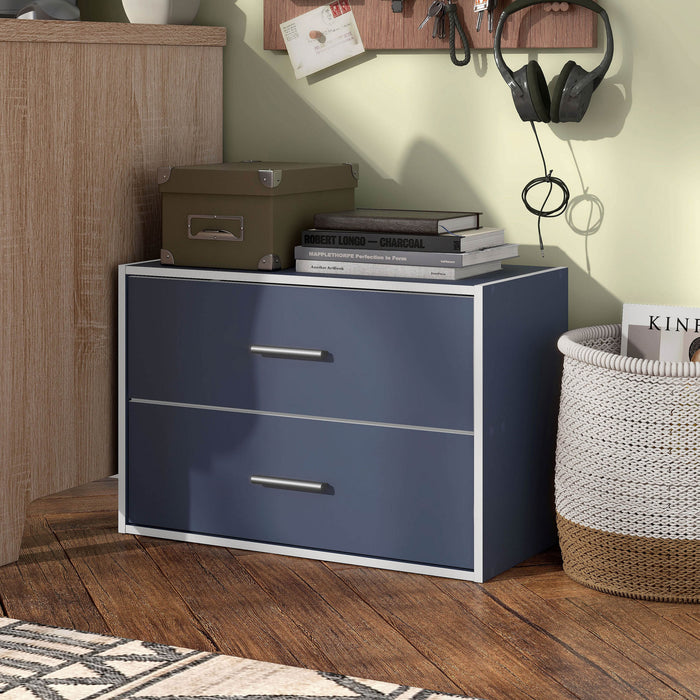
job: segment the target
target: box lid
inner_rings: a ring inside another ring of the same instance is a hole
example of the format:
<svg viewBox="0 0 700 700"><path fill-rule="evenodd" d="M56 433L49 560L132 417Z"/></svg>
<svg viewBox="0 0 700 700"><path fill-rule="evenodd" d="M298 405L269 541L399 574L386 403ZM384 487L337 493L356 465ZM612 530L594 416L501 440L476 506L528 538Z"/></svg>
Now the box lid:
<svg viewBox="0 0 700 700"><path fill-rule="evenodd" d="M160 192L169 193L273 196L356 187L358 179L358 165L349 163L335 164L247 161L241 162L168 167L160 168L157 173Z"/></svg>

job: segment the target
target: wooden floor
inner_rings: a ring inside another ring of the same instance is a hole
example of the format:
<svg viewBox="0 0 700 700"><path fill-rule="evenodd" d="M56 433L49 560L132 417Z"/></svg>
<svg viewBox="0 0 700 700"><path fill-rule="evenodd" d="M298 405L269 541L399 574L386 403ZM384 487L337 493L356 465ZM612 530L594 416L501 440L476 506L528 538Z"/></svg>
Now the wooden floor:
<svg viewBox="0 0 700 700"><path fill-rule="evenodd" d="M564 576L557 551L548 552L482 585L429 577L117 534L116 479L108 479L34 502L26 528L19 563L0 567L0 602L4 616L60 626L158 642L429 688L447 693L469 694L490 700L578 698L610 700L617 698L700 698L700 606L642 602L605 595L577 585Z"/></svg>

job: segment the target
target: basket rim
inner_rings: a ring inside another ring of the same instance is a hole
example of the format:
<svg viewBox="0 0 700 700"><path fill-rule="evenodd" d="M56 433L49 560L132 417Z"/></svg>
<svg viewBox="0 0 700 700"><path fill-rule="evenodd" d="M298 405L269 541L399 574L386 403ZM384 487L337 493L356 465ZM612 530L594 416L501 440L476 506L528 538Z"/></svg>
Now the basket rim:
<svg viewBox="0 0 700 700"><path fill-rule="evenodd" d="M606 324L575 329L567 331L558 339L557 346L560 352L566 357L588 364L629 374L664 377L700 378L700 362L671 362L628 357L585 346L582 342L600 338L620 338L622 333L622 324Z"/></svg>

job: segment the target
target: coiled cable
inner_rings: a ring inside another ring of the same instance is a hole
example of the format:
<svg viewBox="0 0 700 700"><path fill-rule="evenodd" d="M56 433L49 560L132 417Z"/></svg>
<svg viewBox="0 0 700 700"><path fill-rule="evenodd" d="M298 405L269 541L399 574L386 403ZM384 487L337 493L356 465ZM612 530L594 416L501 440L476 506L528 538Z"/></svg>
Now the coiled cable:
<svg viewBox="0 0 700 700"><path fill-rule="evenodd" d="M544 249L541 228L541 219L559 216L565 212L569 203L570 193L568 187L560 178L552 176L553 169L548 171L542 148L536 130L534 122L531 121L530 124L534 133L542 160L545 175L535 178L526 184L521 195L523 202L527 210L538 217L537 223L539 243L540 249L544 255ZM546 197L539 208L534 207L529 203L527 198L532 189L542 184L550 184ZM546 211L545 207L555 185L560 188L562 195L562 201L557 207Z"/></svg>

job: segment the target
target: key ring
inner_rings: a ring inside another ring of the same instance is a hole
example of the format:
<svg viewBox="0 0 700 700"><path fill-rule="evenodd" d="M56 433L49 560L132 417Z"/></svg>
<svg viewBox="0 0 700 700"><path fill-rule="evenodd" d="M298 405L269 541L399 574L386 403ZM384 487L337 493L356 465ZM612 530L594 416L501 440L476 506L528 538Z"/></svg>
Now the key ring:
<svg viewBox="0 0 700 700"><path fill-rule="evenodd" d="M455 0L448 0L444 5L444 10L447 14L449 19L449 38L450 58L454 65L459 66L466 66L470 61L470 48L467 36L456 13L458 8ZM465 55L464 59L458 59L456 55L456 51L455 34L457 30L463 45Z"/></svg>

